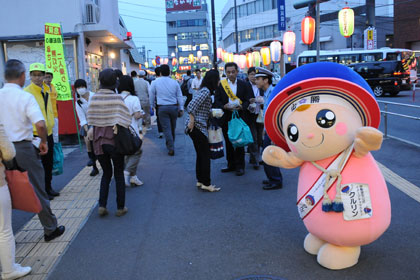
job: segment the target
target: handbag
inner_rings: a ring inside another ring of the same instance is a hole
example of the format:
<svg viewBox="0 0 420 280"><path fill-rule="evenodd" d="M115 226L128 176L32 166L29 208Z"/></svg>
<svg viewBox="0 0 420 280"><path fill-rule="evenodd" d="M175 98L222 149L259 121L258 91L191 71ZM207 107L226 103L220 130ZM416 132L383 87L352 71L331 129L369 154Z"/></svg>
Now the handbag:
<svg viewBox="0 0 420 280"><path fill-rule="evenodd" d="M13 159L13 165L5 164L6 170L5 172L12 203L12 208L15 209L35 213L39 213L42 209L42 207L39 199L35 192L33 187L29 181L28 173L19 167L17 165L16 159Z"/></svg>
<svg viewBox="0 0 420 280"><path fill-rule="evenodd" d="M210 158L212 159L216 159L224 157L224 156L223 133L221 127L217 125L217 123L212 122L209 127L208 132L208 139L210 151Z"/></svg>
<svg viewBox="0 0 420 280"><path fill-rule="evenodd" d="M142 143L142 141L132 126L130 126L127 128L117 124L114 128L114 135L115 133L114 140L115 144L116 152L122 155L132 155L136 153L141 147Z"/></svg>
<svg viewBox="0 0 420 280"><path fill-rule="evenodd" d="M61 143L54 143L53 152L53 164L52 175L56 176L62 174L63 174L63 169L64 157Z"/></svg>
<svg viewBox="0 0 420 280"><path fill-rule="evenodd" d="M229 140L234 148L243 147L253 143L253 139L252 134L249 127L248 126L239 116L239 115L238 111L234 111L232 114L232 119L229 121L228 126L228 136Z"/></svg>

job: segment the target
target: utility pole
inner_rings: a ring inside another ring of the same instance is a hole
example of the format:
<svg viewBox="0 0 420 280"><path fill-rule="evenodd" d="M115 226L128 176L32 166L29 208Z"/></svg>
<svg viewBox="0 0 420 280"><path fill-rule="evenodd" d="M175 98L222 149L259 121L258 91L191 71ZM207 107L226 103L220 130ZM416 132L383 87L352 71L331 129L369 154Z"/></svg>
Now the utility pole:
<svg viewBox="0 0 420 280"><path fill-rule="evenodd" d="M212 13L211 11L212 23L212 28L213 46L213 65L216 70L217 68L217 56L216 35L216 31L215 12L215 5L214 0L211 0L211 5Z"/></svg>
<svg viewBox="0 0 420 280"><path fill-rule="evenodd" d="M240 52L239 51L239 47L238 43L239 45L238 39L239 39L237 18L237 4L236 0L234 0L234 8L235 24L235 33L236 49L236 53Z"/></svg>
<svg viewBox="0 0 420 280"><path fill-rule="evenodd" d="M320 11L319 4L320 6L319 0L317 0L316 3L316 62L319 62L320 52Z"/></svg>

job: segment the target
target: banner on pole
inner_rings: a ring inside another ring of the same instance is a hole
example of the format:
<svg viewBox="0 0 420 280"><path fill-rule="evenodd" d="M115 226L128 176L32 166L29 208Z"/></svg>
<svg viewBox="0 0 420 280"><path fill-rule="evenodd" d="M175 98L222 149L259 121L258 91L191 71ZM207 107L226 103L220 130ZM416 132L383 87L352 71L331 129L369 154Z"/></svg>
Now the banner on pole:
<svg viewBox="0 0 420 280"><path fill-rule="evenodd" d="M65 101L72 100L72 94L69 81L66 64L64 50L63 46L64 42L61 30L61 25L57 23L45 23L45 64L47 69L53 73L53 78L52 82L57 91L57 101Z"/></svg>
<svg viewBox="0 0 420 280"><path fill-rule="evenodd" d="M286 13L285 0L277 0L278 18L278 30L281 31L285 31L286 29Z"/></svg>

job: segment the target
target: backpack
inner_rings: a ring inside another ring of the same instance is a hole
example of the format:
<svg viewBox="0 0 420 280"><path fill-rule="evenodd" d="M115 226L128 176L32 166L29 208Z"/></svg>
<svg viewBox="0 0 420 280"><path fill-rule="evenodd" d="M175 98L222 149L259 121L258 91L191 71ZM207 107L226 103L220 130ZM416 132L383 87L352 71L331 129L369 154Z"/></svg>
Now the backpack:
<svg viewBox="0 0 420 280"><path fill-rule="evenodd" d="M181 89L182 93L184 96L188 96L189 94L189 80L191 79L189 76L188 80L186 77L184 80L182 84L181 85Z"/></svg>

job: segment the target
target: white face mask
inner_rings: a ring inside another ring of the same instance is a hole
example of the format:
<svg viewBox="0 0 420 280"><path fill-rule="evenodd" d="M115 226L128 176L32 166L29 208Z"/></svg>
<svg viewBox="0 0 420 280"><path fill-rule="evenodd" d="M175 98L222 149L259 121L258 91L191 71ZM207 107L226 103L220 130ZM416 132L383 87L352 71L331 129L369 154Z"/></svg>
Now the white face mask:
<svg viewBox="0 0 420 280"><path fill-rule="evenodd" d="M78 94L82 96L86 94L87 92L88 94L87 88L79 88L76 90Z"/></svg>

